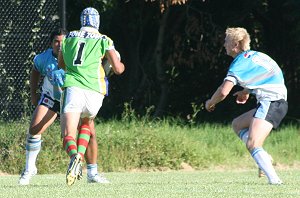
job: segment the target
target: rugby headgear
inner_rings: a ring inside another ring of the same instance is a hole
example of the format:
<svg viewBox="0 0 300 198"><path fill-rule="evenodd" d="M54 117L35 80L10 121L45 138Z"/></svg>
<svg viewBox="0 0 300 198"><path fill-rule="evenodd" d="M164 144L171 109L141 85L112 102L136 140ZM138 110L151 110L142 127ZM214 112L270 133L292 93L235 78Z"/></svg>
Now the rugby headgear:
<svg viewBox="0 0 300 198"><path fill-rule="evenodd" d="M100 24L100 16L98 12L95 8L89 7L83 10L80 17L81 25L83 27L92 27L97 29L98 31Z"/></svg>

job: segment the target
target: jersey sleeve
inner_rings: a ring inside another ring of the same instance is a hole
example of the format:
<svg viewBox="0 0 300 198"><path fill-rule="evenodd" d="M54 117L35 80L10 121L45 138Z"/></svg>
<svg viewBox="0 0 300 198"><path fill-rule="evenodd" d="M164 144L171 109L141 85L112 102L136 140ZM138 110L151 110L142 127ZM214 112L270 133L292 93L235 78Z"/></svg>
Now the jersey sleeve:
<svg viewBox="0 0 300 198"><path fill-rule="evenodd" d="M105 35L103 35L103 38L102 38L104 42L104 46L106 51L109 50L115 49L114 44L112 39Z"/></svg>
<svg viewBox="0 0 300 198"><path fill-rule="evenodd" d="M224 80L224 81L227 80L233 82L234 85L237 85L240 78L240 76L242 71L241 68L240 70L241 66L238 60L234 60L231 64L228 71L226 76Z"/></svg>
<svg viewBox="0 0 300 198"><path fill-rule="evenodd" d="M253 77L255 73L253 73L251 65L251 59L246 55L245 57L244 52L234 59L230 66L226 77L225 80L228 80L234 83L234 85L237 85L244 86L247 84L246 82Z"/></svg>
<svg viewBox="0 0 300 198"><path fill-rule="evenodd" d="M226 77L224 78L224 82L226 80L230 81L235 85L239 84L238 83L237 79L232 75L231 75L228 73Z"/></svg>

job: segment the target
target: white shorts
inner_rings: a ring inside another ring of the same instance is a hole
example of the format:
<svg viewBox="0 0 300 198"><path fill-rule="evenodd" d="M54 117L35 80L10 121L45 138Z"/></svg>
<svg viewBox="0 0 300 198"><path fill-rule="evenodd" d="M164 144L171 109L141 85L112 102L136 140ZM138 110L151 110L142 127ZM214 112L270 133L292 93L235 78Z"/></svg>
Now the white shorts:
<svg viewBox="0 0 300 198"><path fill-rule="evenodd" d="M61 109L61 113L74 112L80 112L81 114L81 118L92 118L96 117L96 116L102 105L104 97L104 95L98 92L77 87L66 87L61 98L61 102L62 106Z"/></svg>

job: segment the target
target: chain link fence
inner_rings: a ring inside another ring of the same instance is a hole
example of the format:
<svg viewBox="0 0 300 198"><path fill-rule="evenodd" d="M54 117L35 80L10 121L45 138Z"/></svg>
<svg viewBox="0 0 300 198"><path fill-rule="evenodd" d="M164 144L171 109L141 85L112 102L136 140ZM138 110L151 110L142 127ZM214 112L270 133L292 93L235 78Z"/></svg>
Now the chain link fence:
<svg viewBox="0 0 300 198"><path fill-rule="evenodd" d="M29 81L31 69L33 65L33 60L34 56L48 48L50 44L49 36L53 29L58 28L60 23L59 16L59 0L1 0L0 21L0 99L0 120L17 120L31 115L33 108L31 107L30 100Z"/></svg>

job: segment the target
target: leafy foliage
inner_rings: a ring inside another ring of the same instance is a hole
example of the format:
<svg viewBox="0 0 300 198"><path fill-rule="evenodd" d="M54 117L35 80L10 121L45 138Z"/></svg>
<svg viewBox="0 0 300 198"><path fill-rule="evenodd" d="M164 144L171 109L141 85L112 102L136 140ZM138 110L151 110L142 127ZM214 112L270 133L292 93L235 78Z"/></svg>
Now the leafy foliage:
<svg viewBox="0 0 300 198"><path fill-rule="evenodd" d="M113 76L109 78L110 84L110 94L106 98L98 116L104 118L121 117L123 112L124 104L130 104L134 112L141 116L147 114L147 108L152 108L150 116L157 117L179 117L189 120L193 114L193 122L209 121L228 122L239 113L247 110L255 105L254 99L248 104L240 106L236 105L233 97L229 96L225 101L218 105L215 113L208 113L202 109L195 109L195 105L201 107L223 80L232 59L224 54L223 46L225 29L229 26L243 26L249 31L252 41L251 45L252 49L267 53L278 63L283 70L288 90L288 98L290 107L286 120L298 122L300 109L297 104L300 96L299 78L300 72L300 59L298 55L300 50L300 13L299 15L300 1L294 0L280 0L276 1L260 0L246 1L226 0L222 1L214 0L176 0L150 0L138 1L128 0L122 1L116 0L106 1L102 0L76 1L67 0L67 30L80 29L79 19L82 9L89 6L93 6L99 10L101 17L100 32L107 35L113 39L116 48L120 53L126 68L125 73L121 76ZM5 119L9 119L13 113L9 111L9 106L26 111L23 116L28 116L31 110L28 92L28 80L16 79L8 70L5 66L0 64L1 83L1 90L6 93L2 106L8 107L0 112ZM44 19L43 12L39 12L38 22L34 24L30 38L29 44L33 49L47 33L40 33L45 30L40 24L48 24ZM30 52L25 61L30 66L24 70L25 74L29 75L32 62L27 60L31 60L36 52ZM13 28L19 26L6 23L5 31L12 32ZM18 92L15 84L19 84L22 90ZM6 38L11 34L3 34ZM161 13L162 5L165 10ZM16 99L21 101L12 102Z"/></svg>
<svg viewBox="0 0 300 198"><path fill-rule="evenodd" d="M223 51L224 33L227 26L243 26L249 31L252 41L251 45L252 49L261 51L270 55L283 69L288 89L289 104L293 107L288 112L287 121L295 120L298 111L299 85L300 60L298 55L300 50L299 45L299 10L300 2L292 0L286 1L238 1L232 0L218 1L214 0L206 1L190 0L182 4L171 5L171 1L128 1L118 4L113 8L114 14L102 13L108 17L109 25L104 21L105 30L114 40L117 47L121 53L126 67L126 73L121 77L111 77L111 93L103 107L100 114L105 117L112 112L120 112L125 102L131 103L136 113L143 115L148 106L154 106L153 115L157 115L156 111L163 112L159 115L185 118L193 113L193 104L201 105L213 92L223 80L231 60ZM253 107L255 101L245 105L237 107L231 95L222 103L212 115L201 110L197 115L197 121L212 119L222 121L228 121L241 112ZM169 7L164 12L160 12L160 2L169 3ZM162 39L159 33L163 28L164 32ZM165 102L161 103L161 97L165 97ZM160 38L163 42L158 42Z"/></svg>
<svg viewBox="0 0 300 198"><path fill-rule="evenodd" d="M96 128L98 143L98 162L99 170L107 172L115 171L146 170L178 170L182 169L187 165L194 169L207 169L221 166L230 168L235 167L244 168L255 167L253 162L243 143L239 140L228 125L210 124L194 125L196 124L188 125L181 120L175 119L152 120L148 117L138 118L133 116L124 118L122 122L115 120L105 121L97 120ZM18 174L23 170L25 163L25 140L29 121L24 120L23 122L15 123L0 123L0 148L1 156L0 171L12 174ZM62 148L62 144L59 125L56 123L49 127L47 131L42 135L42 148L37 161L37 166L39 174L52 173L65 173L67 166L69 162L69 158ZM298 150L299 135L295 126L285 126L278 132L273 132L266 142L265 147L267 151L271 154L277 163L287 166L294 166L300 159L300 154Z"/></svg>

